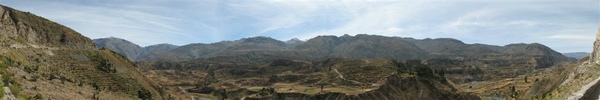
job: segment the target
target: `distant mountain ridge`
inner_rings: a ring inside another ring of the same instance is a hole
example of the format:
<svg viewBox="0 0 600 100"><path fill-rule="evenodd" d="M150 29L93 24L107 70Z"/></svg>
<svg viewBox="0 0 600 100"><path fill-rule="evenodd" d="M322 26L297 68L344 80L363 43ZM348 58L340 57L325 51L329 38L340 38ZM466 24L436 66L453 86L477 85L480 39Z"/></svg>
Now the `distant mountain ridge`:
<svg viewBox="0 0 600 100"><path fill-rule="evenodd" d="M418 39L398 37L387 37L385 36L360 34L355 36L344 35L339 37L335 36L320 36L304 41L294 39L286 42L263 36L247 38L233 41L224 41L208 44L199 43L186 45L175 48L169 48L170 50L163 50L159 53L142 57L138 57L135 61L182 61L191 60L199 58L226 57L235 57L243 59L258 61L272 59L292 59L315 60L321 60L329 58L368 59L378 58L397 59L495 59L510 59L522 61L524 63L535 63L541 67L548 67L563 62L572 61L572 60L548 47L538 43L526 44L522 43L503 46L499 46L480 44L466 44L459 40L450 38L426 39ZM120 52L117 47L115 51ZM110 42L114 44L120 42ZM532 62L530 59L536 59Z"/></svg>
<svg viewBox="0 0 600 100"><path fill-rule="evenodd" d="M178 47L178 46L170 44L159 44L142 47L138 45L124 39L113 37L107 37L109 38L104 38L94 39L93 41L96 45L96 47L100 49L103 48L107 48L112 50L118 53L123 55L132 61L138 61L137 59L141 57L141 58L145 58L158 56L163 53L170 51Z"/></svg>
<svg viewBox="0 0 600 100"><path fill-rule="evenodd" d="M578 60L588 56L590 56L591 53L585 52L572 52L568 53L563 53L564 56L565 54L565 56L573 58L578 59Z"/></svg>
<svg viewBox="0 0 600 100"><path fill-rule="evenodd" d="M126 57L131 60L135 60L136 57L140 55L143 50L140 46L129 41L123 39L112 37L108 37L110 38L93 39L94 42L98 48L108 48L125 56Z"/></svg>

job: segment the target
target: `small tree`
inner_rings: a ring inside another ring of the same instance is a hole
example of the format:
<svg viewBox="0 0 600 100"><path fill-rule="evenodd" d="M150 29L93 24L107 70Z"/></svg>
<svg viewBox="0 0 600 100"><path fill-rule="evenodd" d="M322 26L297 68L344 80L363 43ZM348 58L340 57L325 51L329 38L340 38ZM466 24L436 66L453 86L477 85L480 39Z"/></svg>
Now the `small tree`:
<svg viewBox="0 0 600 100"><path fill-rule="evenodd" d="M276 75L271 75L268 79L269 82L277 82L279 79L280 78Z"/></svg>
<svg viewBox="0 0 600 100"><path fill-rule="evenodd" d="M33 100L42 100L43 98L41 94L37 93L33 98Z"/></svg>
<svg viewBox="0 0 600 100"><path fill-rule="evenodd" d="M147 89L143 88L139 90L138 91L138 97L143 100L150 100L152 97L152 95Z"/></svg>

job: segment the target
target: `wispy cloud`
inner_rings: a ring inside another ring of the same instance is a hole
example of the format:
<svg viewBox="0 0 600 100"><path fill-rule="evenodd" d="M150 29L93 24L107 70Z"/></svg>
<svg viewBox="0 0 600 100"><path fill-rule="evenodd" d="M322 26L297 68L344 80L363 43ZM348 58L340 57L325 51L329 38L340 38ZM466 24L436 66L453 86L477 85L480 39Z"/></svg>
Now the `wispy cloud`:
<svg viewBox="0 0 600 100"><path fill-rule="evenodd" d="M556 35L551 35L544 38L555 39L562 39L577 40L592 40L596 38L593 36L591 36L588 34L583 35L579 34L554 34Z"/></svg>
<svg viewBox="0 0 600 100"><path fill-rule="evenodd" d="M224 40L231 40L259 35L272 37L284 40L293 38L308 39L319 35L372 34L391 36L423 38L432 38L447 37L460 39L468 43L482 43L500 45L522 42L530 43L535 42L542 43L563 52L578 51L589 51L597 28L600 24L600 0L578 0L572 1L550 0L532 0L516 1L494 0L483 1L477 0L459 0L455 1L437 0L412 1L406 0L346 0L342 1L334 0L266 0L244 1L210 0L158 0L154 1L140 0L123 1L119 0L87 1L72 0L62 1L55 0L49 1L17 0L0 2L5 5L32 12L70 27L91 38L97 38L113 36L127 39L144 46L159 43L170 43L181 45L192 43L209 43Z"/></svg>

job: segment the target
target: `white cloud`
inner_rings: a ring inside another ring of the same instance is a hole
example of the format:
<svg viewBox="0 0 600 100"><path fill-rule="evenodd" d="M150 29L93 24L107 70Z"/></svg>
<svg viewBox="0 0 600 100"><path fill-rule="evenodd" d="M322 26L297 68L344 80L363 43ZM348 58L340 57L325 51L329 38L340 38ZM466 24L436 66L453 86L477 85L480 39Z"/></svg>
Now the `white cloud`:
<svg viewBox="0 0 600 100"><path fill-rule="evenodd" d="M592 35L591 37L589 34L554 34L556 35L551 35L544 38L557 39L562 39L577 40L592 40L596 38Z"/></svg>
<svg viewBox="0 0 600 100"><path fill-rule="evenodd" d="M266 21L267 27L261 30L259 33L263 33L279 29L281 29L293 27L304 22L304 20L300 18L297 17L299 16L289 15L285 15L283 16L279 16L275 18L269 19Z"/></svg>
<svg viewBox="0 0 600 100"><path fill-rule="evenodd" d="M331 29L325 30L318 30L314 32L307 33L299 35L295 35L301 39L306 39L311 38L315 36L322 35L337 35L339 36L345 34L355 35L356 34L380 34L395 35L391 33L399 32L403 29L397 27L402 21L412 13L419 10L409 6L417 6L417 4L409 4L402 2L395 2L391 3L384 4L376 3L368 3L364 6L356 6L359 7L364 7L361 9L368 9L364 11L349 10L352 14L357 16L352 16L350 21L342 26ZM351 6L353 2L347 4L340 4L345 6L343 7Z"/></svg>
<svg viewBox="0 0 600 100"><path fill-rule="evenodd" d="M100 2L92 1L31 1L27 0L11 1L3 0L3 4L37 14L70 27L91 38L96 38L113 36L127 39L142 45L148 45L160 43L171 43L179 45L202 42L206 43L250 37L258 35L289 39L293 38L308 39L319 35L368 34L422 38L432 38L447 37L460 39L468 43L480 43L500 45L521 42L540 42L556 49L568 51L575 51L572 47L567 49L567 45L578 45L580 50L585 51L592 46L586 43L574 44L567 44L563 41L586 41L591 40L585 36L593 37L600 25L599 0L561 1L557 0L547 1L536 0L514 1L494 0L490 1L468 0L449 1L443 0L407 1L385 0L274 0L242 1L198 0L169 0L151 1L141 0L123 1L109 0Z"/></svg>

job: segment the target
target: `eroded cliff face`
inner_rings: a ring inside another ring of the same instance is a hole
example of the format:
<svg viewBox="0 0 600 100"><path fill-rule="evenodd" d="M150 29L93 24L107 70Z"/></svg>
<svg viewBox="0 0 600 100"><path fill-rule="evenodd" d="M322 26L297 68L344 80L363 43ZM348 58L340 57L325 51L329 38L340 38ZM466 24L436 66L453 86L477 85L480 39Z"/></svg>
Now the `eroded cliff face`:
<svg viewBox="0 0 600 100"><path fill-rule="evenodd" d="M93 99L111 100L128 99L163 99L158 85L148 80L137 70L135 65L124 57L107 49L98 50L92 40L80 34L69 28L30 13L20 11L0 5L0 75L2 80L7 80L11 83L3 83L5 88L9 87L13 95L20 99L34 98L43 99L74 99L78 100Z"/></svg>
<svg viewBox="0 0 600 100"><path fill-rule="evenodd" d="M14 48L32 47L35 48L54 48L59 49L63 48L70 49L76 49L95 50L94 44L89 38L85 37L71 29L62 25L32 14L28 12L24 12L12 9L8 7L2 6L0 9L0 32L2 32L2 36L0 36L0 45L6 46L10 46Z"/></svg>
<svg viewBox="0 0 600 100"><path fill-rule="evenodd" d="M593 62L599 63L600 57L600 28L598 28L598 30L595 42L594 43L593 51L590 56L590 61Z"/></svg>

